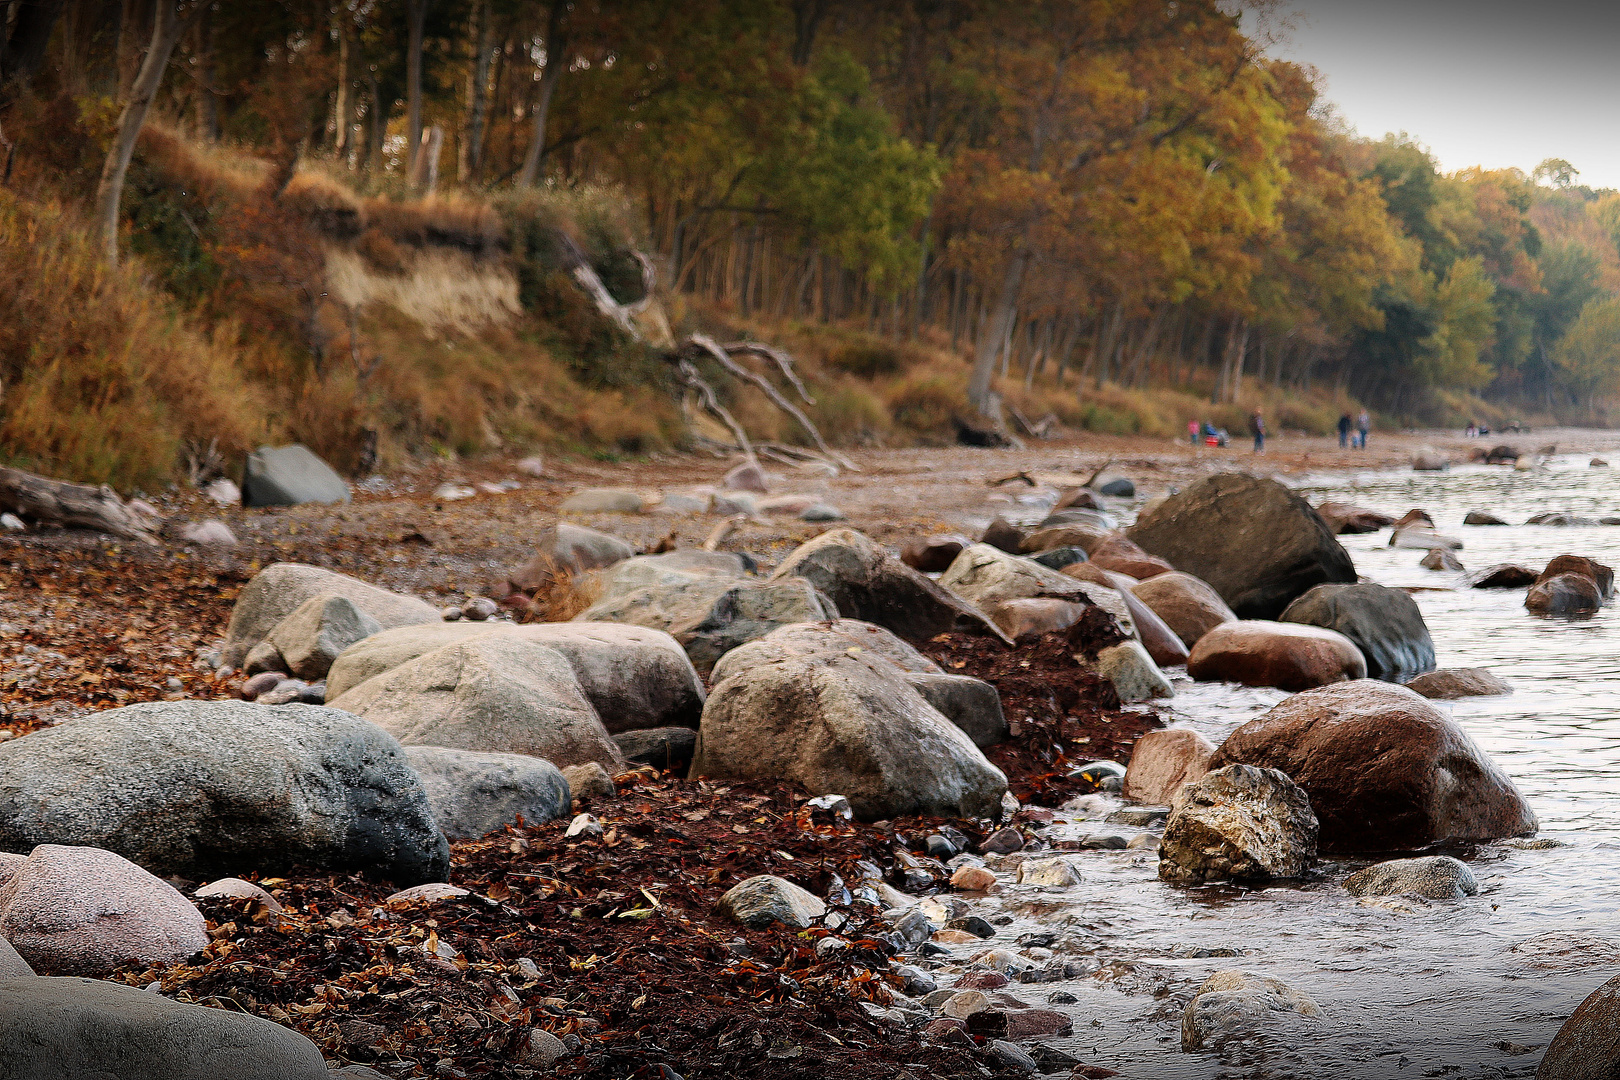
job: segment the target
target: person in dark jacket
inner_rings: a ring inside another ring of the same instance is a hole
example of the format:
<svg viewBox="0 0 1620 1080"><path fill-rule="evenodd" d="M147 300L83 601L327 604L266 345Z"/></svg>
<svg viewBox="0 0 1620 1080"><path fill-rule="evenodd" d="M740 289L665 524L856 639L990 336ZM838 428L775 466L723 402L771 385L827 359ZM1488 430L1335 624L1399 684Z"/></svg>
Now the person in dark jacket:
<svg viewBox="0 0 1620 1080"><path fill-rule="evenodd" d="M1350 433L1352 426L1352 421L1351 416L1347 413L1343 413L1338 422L1338 426L1339 444L1341 448L1348 448Z"/></svg>
<svg viewBox="0 0 1620 1080"><path fill-rule="evenodd" d="M1264 448L1266 429L1261 411L1257 409L1251 416L1251 428L1254 438L1254 449L1256 453L1262 452Z"/></svg>

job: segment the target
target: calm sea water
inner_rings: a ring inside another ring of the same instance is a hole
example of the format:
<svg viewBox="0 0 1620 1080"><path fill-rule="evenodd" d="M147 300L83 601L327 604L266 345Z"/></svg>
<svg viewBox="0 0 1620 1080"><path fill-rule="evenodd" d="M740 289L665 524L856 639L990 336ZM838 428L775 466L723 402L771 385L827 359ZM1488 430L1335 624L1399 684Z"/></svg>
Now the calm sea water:
<svg viewBox="0 0 1620 1080"><path fill-rule="evenodd" d="M1152 853L1086 853L1083 886L1046 895L1010 888L1006 901L1018 919L1007 935L1061 929L1077 933L1100 970L1088 979L1008 988L1037 1005L1058 989L1073 994L1076 1034L1054 1044L1136 1080L1226 1078L1530 1077L1561 1022L1590 991L1620 972L1620 604L1584 621L1548 620L1525 612L1522 590L1453 589L1457 574L1420 569L1421 551L1389 548L1387 531L1342 538L1365 579L1414 589L1443 667L1486 666L1513 684L1513 695L1443 704L1522 789L1556 847L1542 851L1495 843L1460 851L1481 882L1482 895L1458 902L1363 903L1344 893L1342 879L1363 863L1327 861L1309 883L1247 891L1228 887L1184 888L1159 883ZM1480 466L1440 474L1390 473L1311 478L1296 486L1314 503L1331 496L1398 516L1414 506L1428 510L1441 530L1465 542L1458 555L1469 568L1511 561L1538 569L1553 555L1577 552L1620 567L1620 527L1462 526L1467 511L1481 508L1516 523L1548 509L1590 515L1620 514L1620 470L1590 468L1585 455L1552 460L1544 473L1522 473ZM1180 1051L1181 1006L1208 973L1233 967L1277 976L1313 996L1327 1016L1319 1022L1280 1019L1259 1036L1219 1054ZM1286 696L1279 692L1193 684L1181 676L1172 714L1216 740ZM1121 829L1076 820L1055 828L1058 837Z"/></svg>

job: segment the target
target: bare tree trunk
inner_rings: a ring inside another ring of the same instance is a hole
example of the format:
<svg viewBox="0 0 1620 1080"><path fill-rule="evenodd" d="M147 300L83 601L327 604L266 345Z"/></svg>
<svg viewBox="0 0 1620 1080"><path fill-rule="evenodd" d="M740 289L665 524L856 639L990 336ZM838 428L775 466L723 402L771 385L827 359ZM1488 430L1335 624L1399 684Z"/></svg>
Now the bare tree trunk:
<svg viewBox="0 0 1620 1080"><path fill-rule="evenodd" d="M444 137L442 128L435 124L428 127L418 159L416 171L412 178L412 185L415 189L424 193L432 193L436 188L439 177L439 165Z"/></svg>
<svg viewBox="0 0 1620 1080"><path fill-rule="evenodd" d="M370 96L370 110L368 132L368 158L370 171L374 174L381 173L383 166L383 150L389 117L387 104L381 98L380 80L377 72L368 70L367 79Z"/></svg>
<svg viewBox="0 0 1620 1080"><path fill-rule="evenodd" d="M564 0L552 0L545 43L546 60L539 86L539 99L535 107L532 139L516 185L520 187L533 187L540 179L550 107L556 87L567 64L566 57L567 41L563 26L566 7Z"/></svg>
<svg viewBox="0 0 1620 1080"><path fill-rule="evenodd" d="M26 518L59 526L87 528L126 538L156 543L150 531L152 525L132 512L113 490L105 485L95 487L52 480L14 468L0 468L0 507Z"/></svg>
<svg viewBox="0 0 1620 1080"><path fill-rule="evenodd" d="M154 20L152 0L121 0L119 26L116 48L116 64L118 73L117 96L119 101L128 101L141 69L143 43Z"/></svg>
<svg viewBox="0 0 1620 1080"><path fill-rule="evenodd" d="M469 75L468 96L468 119L462 136L458 161L458 180L464 184L475 182L482 171L484 135L489 105L489 83L494 26L489 0L474 0L472 36L476 53Z"/></svg>
<svg viewBox="0 0 1620 1080"><path fill-rule="evenodd" d="M220 138L219 97L217 90L217 51L215 45L215 31L210 9L205 9L199 18L197 29L197 52L199 73L198 86L197 124L199 137L206 143L214 145Z"/></svg>
<svg viewBox="0 0 1620 1080"><path fill-rule="evenodd" d="M334 148L338 157L347 165L353 146L356 106L354 67L354 24L346 5L339 2L335 9L335 18L339 41L339 52L335 109L335 137Z"/></svg>
<svg viewBox="0 0 1620 1080"><path fill-rule="evenodd" d="M980 336L968 389L969 404L982 415L993 420L1000 419L990 415L991 407L990 386L998 356L1011 328L1017 312L1017 303L1024 275L1030 257L1027 251L1021 250L1014 253L1008 261L995 311L990 325Z"/></svg>
<svg viewBox="0 0 1620 1080"><path fill-rule="evenodd" d="M427 10L430 0L407 0L408 36L407 57L407 152L406 173L408 177L415 177L423 132L423 43Z"/></svg>
<svg viewBox="0 0 1620 1080"><path fill-rule="evenodd" d="M105 160L96 195L96 222L100 232L106 263L110 270L118 266L118 228L122 189L137 141L175 45L186 29L173 0L161 0L155 13L151 43L142 62L119 118L116 136Z"/></svg>

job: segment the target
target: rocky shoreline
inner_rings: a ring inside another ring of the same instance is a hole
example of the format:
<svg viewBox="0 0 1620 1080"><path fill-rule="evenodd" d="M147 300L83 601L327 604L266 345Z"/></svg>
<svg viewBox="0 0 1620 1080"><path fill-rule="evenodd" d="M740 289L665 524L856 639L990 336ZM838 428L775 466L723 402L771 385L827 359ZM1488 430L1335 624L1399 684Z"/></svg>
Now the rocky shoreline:
<svg viewBox="0 0 1620 1080"><path fill-rule="evenodd" d="M688 472L653 505L558 478L523 487L364 498L352 506L254 514L158 500L176 536L214 515L236 544L148 550L71 532L3 538L0 837L0 929L46 998L110 993L61 980L84 974L276 1024L252 1029L308 1069L315 1056L364 1076L751 1077L1113 1075L1051 1043L1074 1029L1065 996L1040 984L1086 979L1100 968L1082 935L1017 931L1011 909L1060 896L1092 875L1086 860L1123 852L1168 883L1264 883L1309 878L1320 853L1417 856L1370 865L1344 883L1351 895L1442 902L1479 891L1466 863L1432 853L1439 846L1535 835L1537 820L1510 780L1430 698L1505 690L1486 672L1435 670L1435 649L1408 594L1358 581L1334 533L1367 511L1318 510L1267 477L1189 474L1121 531L1108 508L1135 484L1097 473L1042 505L982 481L972 497L993 521L978 541L947 531L964 520L868 511L857 488L775 514L747 477L701 486ZM1330 1020L1307 994L1277 979L1236 969L1215 974L1181 1003L1184 1051L1214 1052L1261 1029ZM1185 666L1191 678L1294 691L1217 747L1184 728L1165 729L1153 703L1172 692L1160 668ZM1589 611L1612 595L1612 574L1594 560L1566 557L1531 575L1530 610ZM122 913L112 924L40 921L63 888ZM1392 535L1446 550L1432 523L1407 515ZM1073 469L1014 481L1031 489L1079 474ZM707 512L727 490L730 530ZM158 1059L210 1052L168 1044Z"/></svg>

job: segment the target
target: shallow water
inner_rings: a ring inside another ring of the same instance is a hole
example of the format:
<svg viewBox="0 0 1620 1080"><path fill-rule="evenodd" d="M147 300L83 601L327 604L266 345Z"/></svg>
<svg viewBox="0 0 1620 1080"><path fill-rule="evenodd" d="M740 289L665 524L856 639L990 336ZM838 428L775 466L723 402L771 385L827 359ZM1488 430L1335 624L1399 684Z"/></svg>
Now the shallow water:
<svg viewBox="0 0 1620 1080"><path fill-rule="evenodd" d="M1348 897L1340 882L1363 862L1325 861L1311 882L1256 891L1169 886L1158 881L1156 854L1085 852L1078 860L1086 882L1056 893L1009 887L1005 901L1019 918L1000 936L1064 928L1077 932L1103 968L1097 975L1064 983L1012 985L1008 991L1037 1006L1058 989L1075 995L1075 1035L1053 1044L1136 1080L1226 1078L1530 1077L1561 1022L1588 993L1620 971L1620 604L1580 621L1548 620L1525 612L1522 590L1452 590L1457 574L1420 569L1421 551L1388 548L1388 532L1342 538L1362 576L1387 585L1411 587L1433 635L1440 667L1488 666L1514 686L1513 695L1443 704L1516 782L1559 847L1536 851L1498 843L1461 851L1483 886L1480 896L1458 902L1369 905ZM1620 470L1589 468L1584 456L1553 460L1543 474L1474 466L1440 474L1392 473L1310 478L1297 486L1314 503L1331 496L1398 516L1414 506L1429 510L1441 532L1464 540L1459 556L1469 569L1511 561L1538 569L1554 555L1577 552L1620 567L1620 527L1462 526L1465 512L1481 508L1513 522L1550 509L1597 516L1620 513ZM1181 1006L1208 973L1234 967L1277 976L1311 995L1327 1016L1322 1022L1279 1019L1264 1035L1219 1054L1180 1051ZM1219 742L1232 728L1281 700L1282 692L1193 684L1181 676L1171 713ZM1054 838L1133 831L1061 814ZM1199 950L1234 950L1236 957L1194 957Z"/></svg>

